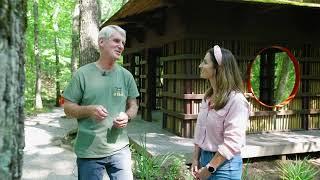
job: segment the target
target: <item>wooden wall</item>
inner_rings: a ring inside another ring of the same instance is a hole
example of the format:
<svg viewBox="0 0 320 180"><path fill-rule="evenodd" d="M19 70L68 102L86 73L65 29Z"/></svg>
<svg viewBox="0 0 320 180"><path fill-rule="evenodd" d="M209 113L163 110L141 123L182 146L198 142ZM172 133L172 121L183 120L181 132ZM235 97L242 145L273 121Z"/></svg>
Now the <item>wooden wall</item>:
<svg viewBox="0 0 320 180"><path fill-rule="evenodd" d="M245 82L248 77L246 75L248 65L254 58L258 50L269 45L261 46L263 44L245 41L232 41L205 40L195 39L191 40L187 39L165 45L163 48L164 52L164 57L159 58L163 61L164 67L163 109L164 115L163 127L181 136L188 137L192 137L193 131L203 92L208 88L208 83L199 78L199 68L200 60L203 56L203 51L207 50L209 44L218 44L236 53L235 54ZM247 98L250 103L251 114L249 123L248 132L253 133L271 131L281 131L311 129L320 129L320 100L319 96L320 92L319 88L320 86L320 48L315 48L311 46L307 48L304 46L296 47L285 44L292 52L299 61L301 70L301 84L297 96L287 105L279 109L275 110L261 105L248 95ZM311 55L308 51L312 51Z"/></svg>
<svg viewBox="0 0 320 180"><path fill-rule="evenodd" d="M167 18L165 22L164 32L161 36L151 29L145 29L145 37L143 41L139 41L129 35L131 47L126 50L128 66L137 73L137 68L141 70L136 77L140 88L142 106L141 106L143 117L150 121L150 112L154 109L156 101L162 99L163 123L163 128L184 137L192 137L199 107L204 92L208 87L207 83L199 77L199 64L207 49L217 44L232 51L237 59L244 81L248 78L246 73L248 64L254 59L260 49L273 45L278 45L286 47L292 52L299 61L301 72L301 82L298 94L294 100L282 108L276 111L261 105L248 95L247 97L250 104L251 114L247 133L254 133L270 131L282 131L308 129L320 129L320 38L318 34L320 27L316 20L320 17L318 11L308 8L269 6L263 6L239 4L230 4L210 2L202 5L190 4L166 10ZM148 78L160 80L159 75L163 66L163 87L151 84L158 81L147 81ZM128 58L138 56L139 63L133 63L135 58ZM157 77L150 77L155 76L154 71L159 73ZM159 97L155 101L154 93ZM196 13L189 13L200 8Z"/></svg>

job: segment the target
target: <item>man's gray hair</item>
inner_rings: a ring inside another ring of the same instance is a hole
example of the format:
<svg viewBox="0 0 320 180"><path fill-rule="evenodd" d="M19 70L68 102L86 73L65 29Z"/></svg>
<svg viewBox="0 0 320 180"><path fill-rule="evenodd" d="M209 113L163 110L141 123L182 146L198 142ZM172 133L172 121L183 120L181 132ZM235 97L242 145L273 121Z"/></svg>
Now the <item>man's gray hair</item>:
<svg viewBox="0 0 320 180"><path fill-rule="evenodd" d="M126 31L120 27L116 25L110 25L103 27L100 31L98 37L98 39L102 38L107 39L109 39L111 35L115 32L119 32L124 38L125 40L126 38Z"/></svg>

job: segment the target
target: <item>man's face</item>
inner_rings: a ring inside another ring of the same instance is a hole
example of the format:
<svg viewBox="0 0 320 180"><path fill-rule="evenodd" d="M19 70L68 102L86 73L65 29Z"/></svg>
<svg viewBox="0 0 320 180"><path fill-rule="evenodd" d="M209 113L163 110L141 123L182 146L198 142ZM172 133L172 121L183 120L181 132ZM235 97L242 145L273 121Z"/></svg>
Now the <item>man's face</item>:
<svg viewBox="0 0 320 180"><path fill-rule="evenodd" d="M115 60L119 59L124 49L125 41L124 37L118 32L114 32L110 37L109 39L101 39L100 38L99 43L101 50L100 50L103 55L111 57L111 59Z"/></svg>

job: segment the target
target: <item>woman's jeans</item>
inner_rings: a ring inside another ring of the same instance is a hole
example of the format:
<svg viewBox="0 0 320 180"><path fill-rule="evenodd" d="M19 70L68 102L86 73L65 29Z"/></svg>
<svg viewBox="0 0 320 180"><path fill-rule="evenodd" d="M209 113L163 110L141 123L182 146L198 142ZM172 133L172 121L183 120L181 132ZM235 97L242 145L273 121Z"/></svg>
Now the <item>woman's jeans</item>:
<svg viewBox="0 0 320 180"><path fill-rule="evenodd" d="M217 168L216 172L215 172L207 179L212 180L241 180L242 172L242 164L243 164L241 155L235 155L232 159L228 160L227 160ZM205 151L201 149L200 160L200 165L203 167L207 165L211 160L213 157L215 153L213 152Z"/></svg>
<svg viewBox="0 0 320 180"><path fill-rule="evenodd" d="M102 158L77 158L78 174L78 180L102 180L104 172L106 171L110 179L111 180L132 180L133 178L131 167L131 153L128 145L126 147L117 152L116 154Z"/></svg>

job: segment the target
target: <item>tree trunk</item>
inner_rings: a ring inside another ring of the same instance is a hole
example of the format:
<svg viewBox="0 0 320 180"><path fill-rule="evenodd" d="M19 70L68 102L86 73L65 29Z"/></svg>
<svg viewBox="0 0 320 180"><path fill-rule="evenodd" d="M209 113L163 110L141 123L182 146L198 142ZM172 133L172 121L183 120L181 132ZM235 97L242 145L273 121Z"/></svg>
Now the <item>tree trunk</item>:
<svg viewBox="0 0 320 180"><path fill-rule="evenodd" d="M60 87L60 70L59 53L59 47L58 49L59 41L59 36L58 38L59 29L58 18L60 10L60 6L58 4L58 7L57 5L53 14L53 22L54 36L55 54L56 59L55 62L56 74L55 74L56 92L56 102L55 106L58 107L60 106L60 100L61 96Z"/></svg>
<svg viewBox="0 0 320 180"><path fill-rule="evenodd" d="M80 9L79 4L79 0L76 0L76 3L75 8L73 14L72 31L72 49L71 66L71 74L73 75L76 71L78 66L79 58L79 52L80 54L79 45L79 36L80 30L79 32L80 26L79 20Z"/></svg>
<svg viewBox="0 0 320 180"><path fill-rule="evenodd" d="M278 83L276 87L275 95L275 99L277 102L277 104L280 103L286 99L288 97L284 97L286 96L285 90L288 85L289 73L289 64L292 63L288 56L287 55L283 55L285 56L279 61L283 61L280 68L281 68L278 79L279 77Z"/></svg>
<svg viewBox="0 0 320 180"><path fill-rule="evenodd" d="M96 0L80 0L80 50L79 65L82 66L88 63L93 62L97 60L99 56L98 47L98 37L99 29L98 29L100 17L100 9L98 8L98 4Z"/></svg>
<svg viewBox="0 0 320 180"><path fill-rule="evenodd" d="M55 73L56 79L55 77L56 81L56 107L59 107L60 105L60 99L61 95L60 90L60 79L59 81L60 73L60 67L59 63L60 65L59 58L59 51L58 46L59 40L57 36L57 32L54 33L56 33L55 36L55 53L56 59L55 63L56 67L56 75Z"/></svg>
<svg viewBox="0 0 320 180"><path fill-rule="evenodd" d="M2 180L21 179L22 171L24 140L24 114L23 109L24 105L23 103L24 81L25 76L24 71L24 34L26 26L26 10L27 4L25 0L17 0L13 1L1 1L0 6L0 22L1 26L0 31L0 108L0 179Z"/></svg>
<svg viewBox="0 0 320 180"><path fill-rule="evenodd" d="M41 96L41 65L39 47L39 38L38 15L38 0L34 0L33 4L34 18L34 54L36 66L36 78L35 97L35 108L37 109L41 109L43 108Z"/></svg>

